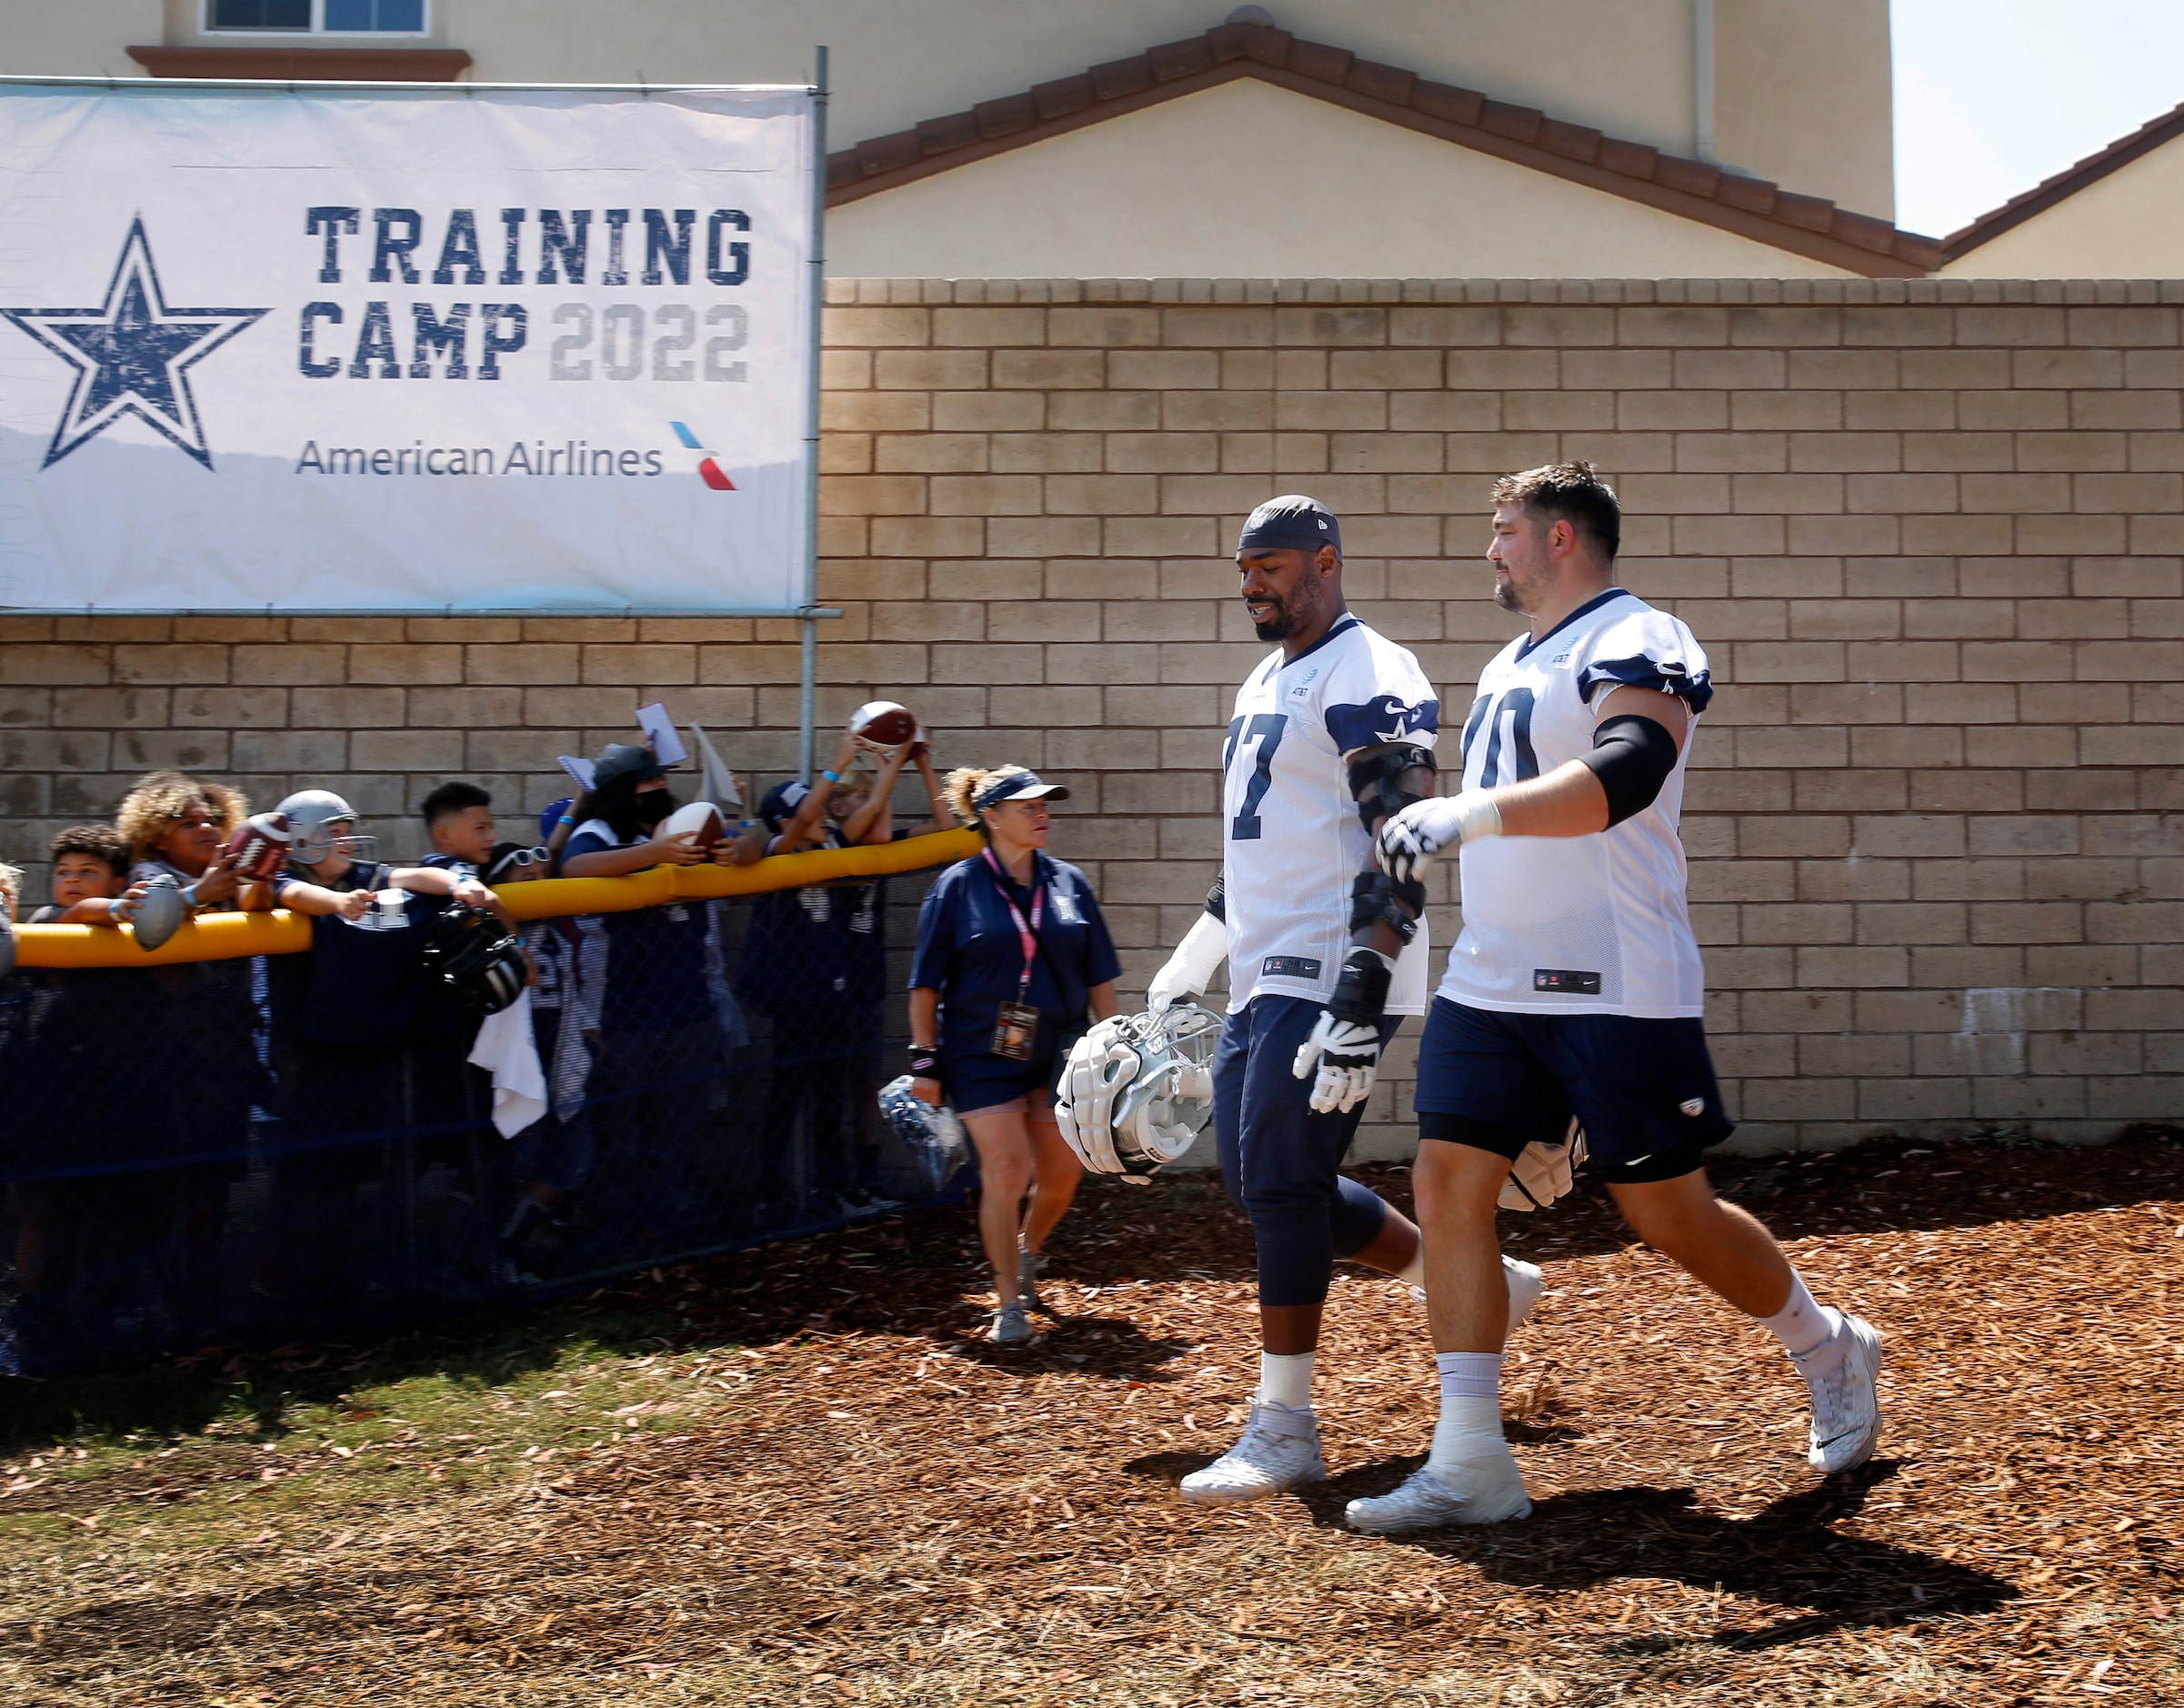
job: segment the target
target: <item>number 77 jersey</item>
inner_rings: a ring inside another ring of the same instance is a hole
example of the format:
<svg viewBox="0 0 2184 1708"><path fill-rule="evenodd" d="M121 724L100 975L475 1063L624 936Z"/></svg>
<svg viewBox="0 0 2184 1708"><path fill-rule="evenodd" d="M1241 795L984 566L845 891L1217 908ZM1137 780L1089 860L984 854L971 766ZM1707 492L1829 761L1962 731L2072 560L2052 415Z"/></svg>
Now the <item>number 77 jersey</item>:
<svg viewBox="0 0 2184 1708"><path fill-rule="evenodd" d="M1358 814L1343 754L1388 743L1433 748L1439 726L1436 692L1410 652L1346 615L1315 645L1291 660L1277 650L1239 688L1223 748L1224 886L1232 1012L1263 993L1324 1000L1332 993L1348 942L1352 882L1372 865L1370 840ZM1398 959L1388 1014L1422 1013L1428 988L1428 941L1424 921Z"/></svg>
<svg viewBox="0 0 2184 1708"><path fill-rule="evenodd" d="M1460 761L1464 789L1491 789L1540 777L1591 750L1597 719L1618 709L1609 697L1618 687L1638 687L1678 696L1693 714L1676 764L1649 807L1599 834L1563 838L1493 837L1465 843L1459 854L1464 926L1437 994L1469 1007L1518 1012L1617 1014L1643 1018L1698 1017L1703 1008L1703 969L1688 914L1686 861L1678 829L1686 773L1698 719L1712 693L1707 658L1686 624L1620 588L1611 588L1573 612L1541 638L1515 640L1486 667L1465 722Z"/></svg>

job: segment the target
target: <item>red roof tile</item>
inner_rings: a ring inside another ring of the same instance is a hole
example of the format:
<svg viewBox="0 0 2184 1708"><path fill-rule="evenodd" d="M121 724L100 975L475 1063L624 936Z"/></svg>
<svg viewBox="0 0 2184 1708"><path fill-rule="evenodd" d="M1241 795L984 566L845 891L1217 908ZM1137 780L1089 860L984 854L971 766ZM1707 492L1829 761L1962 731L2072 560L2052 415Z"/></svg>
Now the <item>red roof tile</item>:
<svg viewBox="0 0 2184 1708"><path fill-rule="evenodd" d="M1787 192L1767 180L1739 176L1464 89L1427 80L1408 70L1358 59L1340 47L1300 40L1269 26L1234 24L1057 80L835 153L828 159L828 203L839 206L993 155L1243 77L1251 77L1869 276L1923 276L1979 224L1943 244L1819 198ZM2159 141L2184 130L2184 106L2152 126L2169 126Z"/></svg>
<svg viewBox="0 0 2184 1708"><path fill-rule="evenodd" d="M2184 133L2184 105L2179 105L2006 202L1941 240L1940 250L1943 261L1953 261L2051 207Z"/></svg>

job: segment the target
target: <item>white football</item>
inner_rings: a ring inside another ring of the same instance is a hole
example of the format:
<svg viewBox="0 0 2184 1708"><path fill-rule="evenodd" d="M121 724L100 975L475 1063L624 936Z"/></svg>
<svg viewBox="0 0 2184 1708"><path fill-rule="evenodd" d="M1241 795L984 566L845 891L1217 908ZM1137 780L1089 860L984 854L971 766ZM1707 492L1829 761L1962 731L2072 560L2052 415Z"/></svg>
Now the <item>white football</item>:
<svg viewBox="0 0 2184 1708"><path fill-rule="evenodd" d="M914 738L917 730L917 718L906 708L897 702L875 701L860 707L849 721L850 733L877 749L892 749Z"/></svg>
<svg viewBox="0 0 2184 1708"><path fill-rule="evenodd" d="M709 851L727 835L726 824L718 808L708 801L693 801L679 808L663 823L662 833L671 837L692 833L696 835L695 846L701 850Z"/></svg>

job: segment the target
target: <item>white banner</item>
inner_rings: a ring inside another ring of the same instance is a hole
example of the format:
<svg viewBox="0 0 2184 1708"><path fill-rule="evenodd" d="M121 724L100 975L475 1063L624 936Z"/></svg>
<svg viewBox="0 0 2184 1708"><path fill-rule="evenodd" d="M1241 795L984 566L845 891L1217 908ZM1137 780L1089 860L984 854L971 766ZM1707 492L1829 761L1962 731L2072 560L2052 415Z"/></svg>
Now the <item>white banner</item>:
<svg viewBox="0 0 2184 1708"><path fill-rule="evenodd" d="M77 611L793 611L807 598L806 409L815 345L809 303L815 104L804 90L604 91L36 85L0 87L0 608Z"/></svg>

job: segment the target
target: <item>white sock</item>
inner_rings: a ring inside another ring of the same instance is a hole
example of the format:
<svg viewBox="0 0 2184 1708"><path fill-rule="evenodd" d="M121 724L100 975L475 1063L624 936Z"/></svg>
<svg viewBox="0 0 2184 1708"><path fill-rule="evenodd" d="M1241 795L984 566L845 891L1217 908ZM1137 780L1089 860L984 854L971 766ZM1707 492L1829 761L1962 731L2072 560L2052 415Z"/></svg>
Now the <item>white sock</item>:
<svg viewBox="0 0 2184 1708"><path fill-rule="evenodd" d="M1291 1411L1310 1412L1310 1395L1316 1352L1285 1355L1261 1351L1261 1381L1256 1398L1262 1403L1272 1403Z"/></svg>
<svg viewBox="0 0 2184 1708"><path fill-rule="evenodd" d="M1818 1349L1834 1336L1841 1317L1836 1311L1818 1305L1800 1276L1792 1269L1790 1291L1787 1302L1777 1313L1758 1320L1778 1337L1792 1358L1801 1358Z"/></svg>
<svg viewBox="0 0 2184 1708"><path fill-rule="evenodd" d="M1451 1352L1436 1354L1441 1393L1440 1411L1428 1459L1429 1467L1441 1470L1492 1453L1508 1451L1502 1433L1498 1401L1498 1386L1503 1359L1500 1353Z"/></svg>

